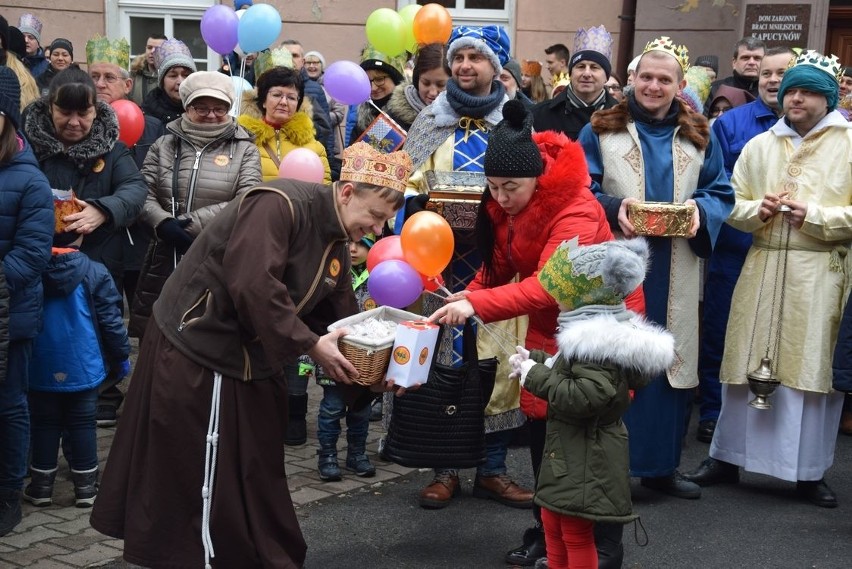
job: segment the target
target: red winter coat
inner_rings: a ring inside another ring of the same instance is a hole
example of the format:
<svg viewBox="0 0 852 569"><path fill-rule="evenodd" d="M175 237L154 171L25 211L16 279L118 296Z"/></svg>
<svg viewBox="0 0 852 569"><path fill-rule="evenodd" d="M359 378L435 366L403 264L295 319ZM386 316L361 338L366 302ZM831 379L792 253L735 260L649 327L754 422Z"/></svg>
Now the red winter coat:
<svg viewBox="0 0 852 569"><path fill-rule="evenodd" d="M525 314L529 316L529 326L525 341L525 348L556 354L555 338L559 310L555 300L541 287L536 274L560 244L577 236L581 245L595 244L613 239L603 208L589 189L590 178L582 146L561 133L546 131L532 135L539 147L544 161L544 173L538 178L536 191L527 206L517 215L510 217L494 199L485 205L493 224L495 235L495 247L493 257L493 282L498 283L486 289L482 268L466 289L471 292L467 297L479 317L486 323L507 319ZM530 418L541 419L546 418L546 402L522 389L521 408ZM628 305L633 311L644 312L644 298L640 289L628 298ZM521 282L510 282L517 273Z"/></svg>

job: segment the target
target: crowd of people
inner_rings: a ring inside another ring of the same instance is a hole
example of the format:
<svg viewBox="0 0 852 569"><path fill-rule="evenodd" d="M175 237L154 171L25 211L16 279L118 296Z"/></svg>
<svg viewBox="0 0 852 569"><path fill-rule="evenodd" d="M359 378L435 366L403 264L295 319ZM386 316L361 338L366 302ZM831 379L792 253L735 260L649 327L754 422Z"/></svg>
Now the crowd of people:
<svg viewBox="0 0 852 569"><path fill-rule="evenodd" d="M154 33L133 62L126 39L91 37L79 62L69 39L57 38L42 48L42 21L26 13L14 28L0 16L0 348L0 536L21 522L21 501L50 506L61 452L69 464L77 507L92 507L91 526L124 541L124 559L143 566L302 566L307 546L290 500L283 460L285 449L308 439L308 384L315 380L324 388L317 419L319 477L326 482L342 479L337 443L347 422L345 469L365 478L376 474L365 444L371 420L391 415L393 398L407 396L391 377L365 388L327 325L371 307L367 252L429 205L432 172L474 172L484 180L473 224L454 227L455 251L444 275L450 294L441 303L426 297L417 309L447 331L441 358L459 364L461 326L475 318L481 328L512 321L519 345L505 360L484 414L485 461L476 468L473 495L532 512L531 526L505 558L510 565L576 569L622 567L622 526L636 519L628 481L676 498L699 499L704 485L738 483L741 469L790 481L803 500L828 509L839 504L824 475L833 462L837 432L852 434L848 373L852 341L852 310L843 312L852 280L852 172L831 166L852 157L852 68L816 51L767 46L751 36L735 43L730 76L719 78L719 56L689 57L688 49L663 36L647 43L620 78L613 68L612 38L603 26L577 30L572 49L558 43L544 49L544 61L514 57L508 33L501 26L456 26L447 42L422 45L410 57L389 57L367 44L358 59L370 82L370 99L344 106L323 88L326 57L291 38L256 54L229 54L217 71L200 71L185 42ZM421 507L440 511L461 492L459 469L442 467L417 496ZM645 201L680 205L682 227L675 234L648 233L633 213ZM521 428L527 433L535 488L524 488L507 472L507 449ZM113 102L134 101L144 113L144 131L131 148L123 143ZM296 150L316 154L324 174L314 184L287 178L285 157ZM710 444L706 461L682 472L681 451L693 406L698 412L697 440ZM766 368L775 386L767 409L750 402L749 377ZM117 426L108 467L99 472L95 428ZM377 124L392 127L403 136L393 149L377 143ZM239 93L229 73L240 67L250 87ZM130 337L140 340L135 369L130 373Z"/></svg>

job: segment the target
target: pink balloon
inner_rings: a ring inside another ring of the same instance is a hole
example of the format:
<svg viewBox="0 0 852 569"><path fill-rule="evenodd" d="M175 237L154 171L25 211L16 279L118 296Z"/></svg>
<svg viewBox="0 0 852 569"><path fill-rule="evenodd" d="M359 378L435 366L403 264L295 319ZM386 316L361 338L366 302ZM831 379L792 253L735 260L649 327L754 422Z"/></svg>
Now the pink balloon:
<svg viewBox="0 0 852 569"><path fill-rule="evenodd" d="M324 73L324 86L331 97L346 105L357 105L369 100L371 88L369 78L366 72L356 63L346 60L333 62Z"/></svg>
<svg viewBox="0 0 852 569"><path fill-rule="evenodd" d="M279 177L293 179L320 184L324 182L325 169L319 156L314 152L306 148L296 148L285 155L281 161L279 169Z"/></svg>

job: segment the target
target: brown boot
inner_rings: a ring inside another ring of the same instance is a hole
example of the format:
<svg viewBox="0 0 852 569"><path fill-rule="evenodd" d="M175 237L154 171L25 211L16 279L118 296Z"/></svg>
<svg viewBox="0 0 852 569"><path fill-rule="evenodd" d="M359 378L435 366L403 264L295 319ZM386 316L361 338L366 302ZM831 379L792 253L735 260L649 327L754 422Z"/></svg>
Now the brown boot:
<svg viewBox="0 0 852 569"><path fill-rule="evenodd" d="M843 411L841 417L839 429L842 434L847 435L852 435L852 411Z"/></svg>
<svg viewBox="0 0 852 569"><path fill-rule="evenodd" d="M421 490L419 498L419 503L421 507L429 509L440 509L446 507L454 496L458 494L460 489L458 476L448 473L437 473L431 484Z"/></svg>
<svg viewBox="0 0 852 569"><path fill-rule="evenodd" d="M523 488L518 485L506 474L486 477L477 476L474 485L473 494L475 497L492 499L511 507L526 509L532 508L533 495L533 491Z"/></svg>

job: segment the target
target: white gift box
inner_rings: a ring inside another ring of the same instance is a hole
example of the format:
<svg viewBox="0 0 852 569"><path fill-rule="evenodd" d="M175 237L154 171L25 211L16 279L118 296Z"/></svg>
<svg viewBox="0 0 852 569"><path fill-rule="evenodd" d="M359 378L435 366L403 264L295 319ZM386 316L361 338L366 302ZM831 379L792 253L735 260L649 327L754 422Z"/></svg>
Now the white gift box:
<svg viewBox="0 0 852 569"><path fill-rule="evenodd" d="M404 387L409 387L415 384L426 384L437 343L440 327L424 320L405 321L398 324L395 341L391 353L390 362L386 376L388 380L393 379L395 384Z"/></svg>

